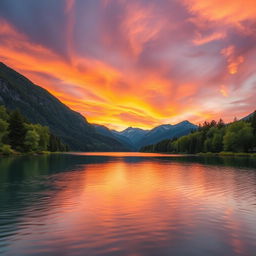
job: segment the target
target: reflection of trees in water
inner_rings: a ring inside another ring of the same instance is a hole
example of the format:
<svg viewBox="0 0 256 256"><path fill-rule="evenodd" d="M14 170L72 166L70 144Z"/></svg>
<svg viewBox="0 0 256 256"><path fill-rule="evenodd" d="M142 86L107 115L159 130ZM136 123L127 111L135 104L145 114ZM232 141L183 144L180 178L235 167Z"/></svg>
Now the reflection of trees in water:
<svg viewBox="0 0 256 256"><path fill-rule="evenodd" d="M170 162L199 163L209 165L229 166L243 168L256 168L256 158L244 157L207 157L187 156L143 157L128 157L96 156L75 155L69 154L53 154L51 155L34 156L12 157L8 157L0 159L0 190L3 191L7 184L11 184L17 188L22 185L23 182L42 175L47 175L74 170L79 170L79 166L85 166L89 164L95 164L106 163L112 161L123 161L127 163L153 162L158 161Z"/></svg>
<svg viewBox="0 0 256 256"><path fill-rule="evenodd" d="M167 156L161 157L134 157L122 158L125 162L130 163L148 162L157 161L173 162L186 163L197 163L209 165L228 166L232 167L245 168L256 168L256 158L248 157L215 157L211 156L209 157L189 156L185 156L187 155L181 156L177 155L177 156L174 155L169 157Z"/></svg>
<svg viewBox="0 0 256 256"><path fill-rule="evenodd" d="M35 177L41 175L49 175L57 173L62 172L73 170L80 165L93 164L106 162L110 160L110 157L103 157L97 158L77 155L63 154L52 154L50 155L34 156L12 157L8 157L0 159L0 186L5 182L9 183L22 182L27 179L31 179L31 177Z"/></svg>
<svg viewBox="0 0 256 256"><path fill-rule="evenodd" d="M228 166L243 168L256 168L256 159L244 157L237 158L229 157L198 157L194 156L150 157L126 157L96 156L92 156L65 154L54 154L50 155L34 156L10 157L2 158L0 161L0 201L2 209L11 209L15 212L22 212L24 208L36 202L39 203L43 196L42 191L51 190L57 191L63 189L62 187L56 188L54 181L53 175L61 172L86 170L86 165L100 164L115 161L123 161L127 163L158 162L164 162L168 164L168 162L189 163L198 163L207 165ZM6 220L0 218L0 224Z"/></svg>
<svg viewBox="0 0 256 256"><path fill-rule="evenodd" d="M27 212L30 212L33 205L33 210L39 209L41 207L50 208L51 203L54 199L54 196L49 197L48 194L55 195L63 189L61 186L57 187L52 176L57 173L85 169L78 166L84 165L87 163L87 159L66 155L55 154L51 155L33 156L12 157L8 157L0 159L0 204L1 208L0 215L0 229L3 237L0 240L5 240L19 232L19 224L23 217L27 216ZM9 225L11 225L12 232L10 232Z"/></svg>
<svg viewBox="0 0 256 256"><path fill-rule="evenodd" d="M192 160L198 163L206 164L209 165L213 165L228 166L240 168L256 168L256 158L248 157L192 157L187 161L191 161Z"/></svg>
<svg viewBox="0 0 256 256"><path fill-rule="evenodd" d="M40 192L48 190L52 190L57 191L64 188L56 188L53 176L58 173L72 171L85 170L87 164L96 164L109 162L111 157L102 157L98 158L81 156L80 155L60 154L51 154L53 155L32 156L12 157L8 157L0 159L0 205L3 210L6 208L11 209L16 212L23 211L20 209L31 205L31 204L40 200ZM0 218L0 222L5 221ZM41 196L43 196L42 192Z"/></svg>
<svg viewBox="0 0 256 256"><path fill-rule="evenodd" d="M92 156L65 154L53 154L51 155L12 157L8 157L0 159L0 204L1 208L0 215L0 228L2 232L2 237L0 241L5 239L8 240L7 236L12 236L19 231L19 226L23 218L28 218L32 214L37 214L44 209L50 210L54 204L54 200L59 201L58 193L61 197L64 195L59 193L68 188L61 183L55 183L56 179L60 179L60 176L65 178L65 173L72 172L86 171L86 167L90 165L90 170L94 169L93 165L97 165L105 163L117 162L134 163L162 163L166 164L171 163L187 164L193 166L193 163L205 165L227 166L238 167L233 169L239 172L239 168L244 169L252 169L256 168L256 159L242 157L238 158L226 157L202 157L190 156L138 157L124 157L120 156L116 157L108 156ZM113 182L113 174L112 169L110 169L109 178ZM144 174L139 177L143 178L146 175L148 170L144 169ZM141 172L141 169L134 169L133 172ZM13 232L8 232L11 225ZM56 178L55 174L64 173L60 175ZM99 179L96 173L94 179ZM81 178L78 173L77 178ZM77 184L75 179L73 184ZM190 175L193 176L193 171Z"/></svg>

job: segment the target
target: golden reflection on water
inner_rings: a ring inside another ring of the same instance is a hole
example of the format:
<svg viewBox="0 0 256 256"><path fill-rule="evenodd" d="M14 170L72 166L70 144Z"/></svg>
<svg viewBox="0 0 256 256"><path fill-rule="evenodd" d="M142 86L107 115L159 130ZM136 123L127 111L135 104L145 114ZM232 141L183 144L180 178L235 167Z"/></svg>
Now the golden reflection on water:
<svg viewBox="0 0 256 256"><path fill-rule="evenodd" d="M72 193L74 193L74 187L80 188L79 193L73 194L76 198L70 202L78 201L77 207L70 212L61 211L65 220L70 220L70 228L79 226L85 219L88 230L98 230L103 229L114 231L118 228L126 232L130 229L127 235L133 234L133 239L138 240L142 237L152 242L156 239L165 241L175 238L176 232L181 226L185 226L190 229L196 228L201 216L201 210L205 214L214 214L220 218L226 230L222 231L226 233L226 239L230 238L230 243L235 252L239 253L243 252L243 242L235 236L239 237L240 223L235 218L232 213L233 202L229 202L228 197L235 192L235 182L233 173L224 174L225 178L224 180L222 170L215 170L213 183L211 174L205 170L205 167L199 164L185 165L180 163L170 164L165 162L151 161L140 163L127 164L125 161L114 161L103 164L96 170L94 164L88 165L83 169L78 178L69 184L70 188L65 191L70 195L59 195L56 200L61 201L62 198L72 198ZM135 226L140 232L136 233L133 229ZM227 192L225 189L227 183L229 187ZM199 208L195 213L195 207ZM168 231L168 237L165 236ZM68 205L65 201L64 205ZM206 215L205 218L210 217Z"/></svg>
<svg viewBox="0 0 256 256"><path fill-rule="evenodd" d="M256 240L252 235L256 235L256 227L252 217L256 212L256 198L253 180L256 174L239 172L233 168L214 166L209 167L200 163L181 162L173 161L164 157L160 159L158 154L150 155L136 154L124 155L117 153L102 153L92 154L85 153L86 157L108 157L103 161L76 165L67 172L52 175L50 181L53 191L46 191L48 197L47 204L43 206L41 210L35 211L32 204L22 221L27 223L25 230L29 233L23 237L17 234L12 245L14 251L23 248L28 248L30 239L37 241L44 241L45 245L56 252L59 247L65 248L69 251L82 249L90 255L100 255L110 253L120 253L120 255L147 255L156 251L165 255L175 247L176 252L180 250L190 250L192 255L204 255L207 250L218 252L219 248L238 255L246 255ZM31 223L32 216L36 216L36 223L42 226ZM32 248L30 252L35 252L36 248ZM17 242L22 240L22 246Z"/></svg>

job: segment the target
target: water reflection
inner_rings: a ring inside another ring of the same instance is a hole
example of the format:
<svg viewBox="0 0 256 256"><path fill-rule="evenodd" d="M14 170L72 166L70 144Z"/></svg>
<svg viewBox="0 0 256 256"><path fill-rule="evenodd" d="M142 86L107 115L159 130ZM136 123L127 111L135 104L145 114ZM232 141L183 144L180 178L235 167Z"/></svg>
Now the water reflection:
<svg viewBox="0 0 256 256"><path fill-rule="evenodd" d="M71 154L30 157L6 158L0 160L0 201L1 205L0 220L0 254L11 255L175 255L251 255L256 249L256 182L255 161L246 159L180 157L163 155L111 154Z"/></svg>

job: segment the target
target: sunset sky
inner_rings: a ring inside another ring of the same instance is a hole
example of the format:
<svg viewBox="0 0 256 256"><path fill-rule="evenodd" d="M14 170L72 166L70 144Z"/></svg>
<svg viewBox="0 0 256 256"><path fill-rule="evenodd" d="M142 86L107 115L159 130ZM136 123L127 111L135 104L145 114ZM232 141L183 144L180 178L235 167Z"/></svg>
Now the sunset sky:
<svg viewBox="0 0 256 256"><path fill-rule="evenodd" d="M35 83L47 89L71 108L83 114L89 122L97 123L121 130L129 126L145 128L150 128L163 123L176 123L185 119L195 123L206 120L223 118L227 122L244 116L255 110L256 94L256 5L255 0L115 0L23 0L0 0L0 60L29 78Z"/></svg>

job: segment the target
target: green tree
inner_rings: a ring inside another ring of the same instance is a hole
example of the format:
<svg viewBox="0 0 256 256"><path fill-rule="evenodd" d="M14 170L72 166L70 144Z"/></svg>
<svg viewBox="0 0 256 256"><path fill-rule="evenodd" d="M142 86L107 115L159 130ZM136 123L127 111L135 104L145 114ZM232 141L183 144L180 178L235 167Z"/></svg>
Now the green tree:
<svg viewBox="0 0 256 256"><path fill-rule="evenodd" d="M223 120L221 119L220 119L217 124L218 129L219 128L221 128L225 127L225 124Z"/></svg>
<svg viewBox="0 0 256 256"><path fill-rule="evenodd" d="M11 145L7 145L5 144L1 146L0 151L1 151L3 155L9 155L13 153L13 151L10 146Z"/></svg>
<svg viewBox="0 0 256 256"><path fill-rule="evenodd" d="M5 135L6 135L8 127L8 125L7 121L0 119L0 146L1 146L3 142L2 140Z"/></svg>
<svg viewBox="0 0 256 256"><path fill-rule="evenodd" d="M49 151L54 152L58 151L62 152L67 151L69 150L67 145L63 144L60 139L52 134L50 134L50 138L48 148Z"/></svg>
<svg viewBox="0 0 256 256"><path fill-rule="evenodd" d="M252 116L249 121L250 121L251 125L252 126L254 135L256 135L256 112L255 110Z"/></svg>
<svg viewBox="0 0 256 256"><path fill-rule="evenodd" d="M25 137L24 144L26 148L26 151L33 151L38 150L38 148L40 137L35 130L28 130Z"/></svg>
<svg viewBox="0 0 256 256"><path fill-rule="evenodd" d="M220 129L213 135L212 142L212 152L219 152L223 151L223 141L224 133L224 129Z"/></svg>
<svg viewBox="0 0 256 256"><path fill-rule="evenodd" d="M3 121L7 121L9 117L9 116L5 107L4 106L0 106L0 119L5 120Z"/></svg>
<svg viewBox="0 0 256 256"><path fill-rule="evenodd" d="M223 139L224 149L225 151L242 152L248 152L248 150L252 147L253 141L253 129L251 126L251 124L243 121L233 123L227 127L226 132L226 133Z"/></svg>
<svg viewBox="0 0 256 256"><path fill-rule="evenodd" d="M220 120L219 123L218 122L217 126L212 126L208 131L206 135L206 138L204 142L204 148L205 152L219 152L223 150L223 138L225 130L224 125L223 127Z"/></svg>
<svg viewBox="0 0 256 256"><path fill-rule="evenodd" d="M39 140L38 147L40 151L44 151L47 150L49 143L50 136L49 132L49 128L45 126L42 126L38 124L33 126L35 130L38 134L40 139Z"/></svg>
<svg viewBox="0 0 256 256"><path fill-rule="evenodd" d="M213 152L212 143L212 138L207 138L204 142L204 152Z"/></svg>
<svg viewBox="0 0 256 256"><path fill-rule="evenodd" d="M36 150L43 151L44 151L48 149L50 135L49 132L49 128L45 126L41 126L40 124L26 124L26 129L28 130L32 130L36 131L36 132L39 136L38 149Z"/></svg>
<svg viewBox="0 0 256 256"><path fill-rule="evenodd" d="M17 111L12 112L9 119L9 132L8 136L9 142L12 148L18 151L24 151L24 141L26 134L27 131L25 127L24 120L23 116L21 115L19 111L15 110Z"/></svg>

